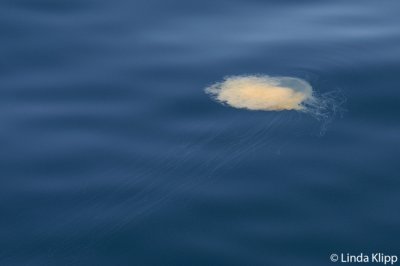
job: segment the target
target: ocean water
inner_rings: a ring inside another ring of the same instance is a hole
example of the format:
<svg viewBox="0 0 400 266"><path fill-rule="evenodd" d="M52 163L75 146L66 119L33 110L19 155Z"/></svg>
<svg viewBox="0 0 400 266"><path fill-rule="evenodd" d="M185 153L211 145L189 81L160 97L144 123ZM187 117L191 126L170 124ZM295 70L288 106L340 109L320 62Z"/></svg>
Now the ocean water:
<svg viewBox="0 0 400 266"><path fill-rule="evenodd" d="M330 254L353 254L377 252L400 256L400 174L400 3L396 1L283 1L233 0L229 1L93 0L2 0L0 8L0 265L332 265ZM203 89L227 75L260 74L297 77L308 81L319 94L338 92L334 98L339 109L331 121L318 120L309 115L293 111L271 112L240 110L221 105L210 99Z"/></svg>

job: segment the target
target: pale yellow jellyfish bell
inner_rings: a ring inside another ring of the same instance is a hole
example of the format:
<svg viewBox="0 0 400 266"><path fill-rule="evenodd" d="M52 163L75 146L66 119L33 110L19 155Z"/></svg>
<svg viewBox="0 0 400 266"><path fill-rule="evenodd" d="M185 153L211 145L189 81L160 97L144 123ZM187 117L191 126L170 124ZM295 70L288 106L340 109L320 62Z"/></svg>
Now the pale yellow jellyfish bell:
<svg viewBox="0 0 400 266"><path fill-rule="evenodd" d="M206 92L217 101L235 108L239 108L253 110L271 111L294 110L305 111L305 103L315 101L311 85L305 81L298 78L286 77L254 76L232 76L227 78L223 81L206 88Z"/></svg>
<svg viewBox="0 0 400 266"><path fill-rule="evenodd" d="M206 93L218 102L236 108L251 110L270 111L294 110L309 114L316 119L322 121L321 132L321 136L325 131L327 126L336 114L341 115L344 110L340 107L347 99L338 91L334 91L316 95L309 83L299 78L287 77L272 77L265 75L250 75L246 76L233 76L225 78L222 82L216 83L205 89Z"/></svg>

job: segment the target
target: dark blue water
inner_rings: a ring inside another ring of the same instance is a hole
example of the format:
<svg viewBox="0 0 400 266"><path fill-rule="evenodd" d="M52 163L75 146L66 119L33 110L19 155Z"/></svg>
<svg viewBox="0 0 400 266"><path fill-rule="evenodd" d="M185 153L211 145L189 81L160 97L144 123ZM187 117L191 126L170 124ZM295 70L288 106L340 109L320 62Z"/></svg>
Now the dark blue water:
<svg viewBox="0 0 400 266"><path fill-rule="evenodd" d="M249 1L118 0L114 1L70 0L2 0L0 8L0 265L332 265L329 259L331 253L364 253L377 252L400 255L400 160L400 3L396 1ZM300 77L307 80L319 94L340 91L343 112L335 117L323 131L325 122L295 111L257 112L228 108L211 100L202 90L227 75L258 74Z"/></svg>

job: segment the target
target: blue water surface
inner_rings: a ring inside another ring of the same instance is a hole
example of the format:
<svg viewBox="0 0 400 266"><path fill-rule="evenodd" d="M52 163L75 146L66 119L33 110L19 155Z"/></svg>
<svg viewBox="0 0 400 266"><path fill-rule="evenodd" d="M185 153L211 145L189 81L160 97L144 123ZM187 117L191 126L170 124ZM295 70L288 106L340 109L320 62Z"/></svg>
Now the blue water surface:
<svg viewBox="0 0 400 266"><path fill-rule="evenodd" d="M363 0L313 1L285 1L233 0L227 1L95 0L1 0L0 9L0 265L333 265L329 258L332 253L368 254L375 251L400 256L400 122L400 2ZM293 111L261 112L230 108L212 101L204 92L204 88L228 75L263 74L301 78L309 82L318 94L341 91L336 103L343 108L328 125L308 115Z"/></svg>

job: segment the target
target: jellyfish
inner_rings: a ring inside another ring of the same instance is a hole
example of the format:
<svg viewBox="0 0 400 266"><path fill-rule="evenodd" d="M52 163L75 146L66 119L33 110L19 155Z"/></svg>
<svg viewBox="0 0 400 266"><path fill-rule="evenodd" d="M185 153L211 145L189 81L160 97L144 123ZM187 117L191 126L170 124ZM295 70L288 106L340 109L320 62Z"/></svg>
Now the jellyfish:
<svg viewBox="0 0 400 266"><path fill-rule="evenodd" d="M295 111L308 114L320 121L324 121L322 127L323 131L336 113L342 113L340 106L344 100L344 96L337 91L320 94L316 93L308 82L299 78L282 76L278 77L273 77L266 75L244 75L242 76L230 76L225 78L222 82L218 82L206 88L205 91L213 99L221 104L236 108L254 111Z"/></svg>

